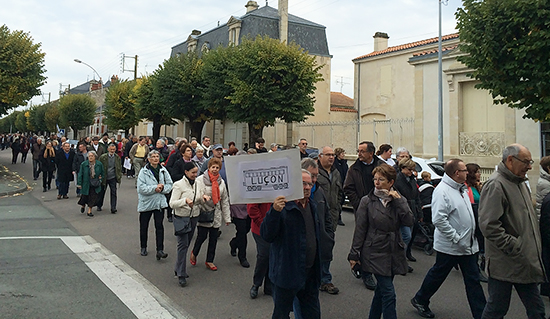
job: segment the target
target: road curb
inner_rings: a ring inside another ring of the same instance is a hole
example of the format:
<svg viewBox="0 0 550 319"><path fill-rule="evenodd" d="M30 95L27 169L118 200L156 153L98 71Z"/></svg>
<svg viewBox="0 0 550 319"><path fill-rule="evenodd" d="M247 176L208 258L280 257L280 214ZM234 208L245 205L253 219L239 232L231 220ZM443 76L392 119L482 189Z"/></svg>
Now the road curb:
<svg viewBox="0 0 550 319"><path fill-rule="evenodd" d="M0 164L0 196L7 196L25 192L30 189L31 189L26 180L20 176L12 172L4 165Z"/></svg>

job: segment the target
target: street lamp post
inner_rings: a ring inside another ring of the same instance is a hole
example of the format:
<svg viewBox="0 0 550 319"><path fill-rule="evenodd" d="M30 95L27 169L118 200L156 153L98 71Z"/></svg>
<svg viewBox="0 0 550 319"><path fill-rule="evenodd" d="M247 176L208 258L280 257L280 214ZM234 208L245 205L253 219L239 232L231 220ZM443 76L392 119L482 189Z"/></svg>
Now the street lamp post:
<svg viewBox="0 0 550 319"><path fill-rule="evenodd" d="M83 64L87 66L94 71L94 73L98 75L100 85L101 85L102 88L102 79L98 72L90 65L78 59L74 59L75 62L81 64ZM100 106L99 126L100 130L100 134L104 133L103 132L102 125L102 106ZM95 80L95 76L94 74L94 78Z"/></svg>
<svg viewBox="0 0 550 319"><path fill-rule="evenodd" d="M443 162L444 158L443 135L444 135L443 128L443 98L442 75L443 72L442 67L442 8L441 6L443 1L447 0L439 0L439 27L438 50L438 160Z"/></svg>

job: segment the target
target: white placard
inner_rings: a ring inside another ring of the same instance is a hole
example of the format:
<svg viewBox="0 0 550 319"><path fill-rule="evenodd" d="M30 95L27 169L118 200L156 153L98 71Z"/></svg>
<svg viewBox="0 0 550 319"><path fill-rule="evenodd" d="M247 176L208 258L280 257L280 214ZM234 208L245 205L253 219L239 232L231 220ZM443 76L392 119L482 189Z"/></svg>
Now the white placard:
<svg viewBox="0 0 550 319"><path fill-rule="evenodd" d="M123 167L129 170L130 170L132 166L129 158L125 158L123 165Z"/></svg>
<svg viewBox="0 0 550 319"><path fill-rule="evenodd" d="M303 198L303 191L299 149L290 150L248 155L230 156L224 158L224 164L226 167L227 181L230 199L231 204L266 203L273 202L277 196L285 196L287 201L299 199Z"/></svg>

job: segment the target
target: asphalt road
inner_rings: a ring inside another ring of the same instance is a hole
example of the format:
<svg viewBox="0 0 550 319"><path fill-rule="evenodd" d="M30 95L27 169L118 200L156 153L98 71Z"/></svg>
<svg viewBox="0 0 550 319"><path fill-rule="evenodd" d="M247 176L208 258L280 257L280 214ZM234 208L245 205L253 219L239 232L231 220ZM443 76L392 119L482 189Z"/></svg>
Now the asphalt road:
<svg viewBox="0 0 550 319"><path fill-rule="evenodd" d="M104 203L104 212L94 212L95 217L90 218L80 213L74 186L71 182L69 199L57 201L55 189L42 193L41 180L32 181L32 160L24 164L11 164L11 151L0 151L0 162L26 179L34 189L24 194L32 201L66 224L62 233L66 235L74 234L91 237L116 255L163 293L180 309L194 318L270 318L272 307L271 297L261 294L253 301L249 296L255 260L255 244L249 233L247 255L252 267L247 269L240 266L237 258L230 256L228 243L235 233L234 225L220 228L223 232L219 240L215 262L219 270L214 273L204 267L206 244L204 244L196 266L188 266L188 287L180 287L174 274L174 266L176 250L176 241L173 235L173 226L165 220L165 250L170 256L158 262L154 255L154 228L151 221L149 234L149 256L143 257L139 255L139 231L137 207L137 196L133 180L124 177L118 193L118 214L109 214L109 199ZM343 219L346 225L337 229L333 261L331 267L333 282L341 291L337 296L321 292L320 297L323 318L367 318L373 292L366 289L361 281L352 277L346 258L348 254L354 227L352 212L343 212ZM437 318L454 319L471 318L461 274L453 270L437 294L432 298L430 306ZM396 289L398 314L399 318L420 318L409 301L420 286L424 276L435 260L435 255L429 256L417 249L412 252L418 261L411 264L415 271L405 276L397 276L394 281ZM40 254L40 250L34 250L24 246L11 249L5 246L7 241L0 241L1 258L9 254L22 254L29 255ZM512 303L507 318L527 318L517 295L513 293ZM118 301L113 299L116 294L106 293L92 298L105 298L104 308ZM101 307L92 308L88 310L95 319L105 317ZM9 232L10 236L29 236L36 232L26 230L19 235L17 231ZM18 281L26 282L24 278L12 277L9 284L16 285ZM10 203L10 197L0 198L0 204ZM550 313L550 304L546 298L547 313ZM56 288L71 290L70 285ZM23 206L15 206L14 210L24 210ZM0 278L0 284L5 284L4 278ZM0 236L7 236L3 231ZM86 279L80 276L78 280Z"/></svg>

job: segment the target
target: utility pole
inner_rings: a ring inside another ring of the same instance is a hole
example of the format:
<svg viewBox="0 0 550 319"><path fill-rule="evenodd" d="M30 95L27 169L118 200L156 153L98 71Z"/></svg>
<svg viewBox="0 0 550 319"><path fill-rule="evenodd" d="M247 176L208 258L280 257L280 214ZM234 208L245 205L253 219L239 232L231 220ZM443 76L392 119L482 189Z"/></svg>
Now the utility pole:
<svg viewBox="0 0 550 319"><path fill-rule="evenodd" d="M134 80L138 79L137 78L138 59L138 55L133 56L135 57L126 56L123 52L122 55L122 73L124 73L124 71L133 72L134 74ZM134 68L132 69L126 69L125 66L125 61L127 58L130 59L134 59Z"/></svg>

